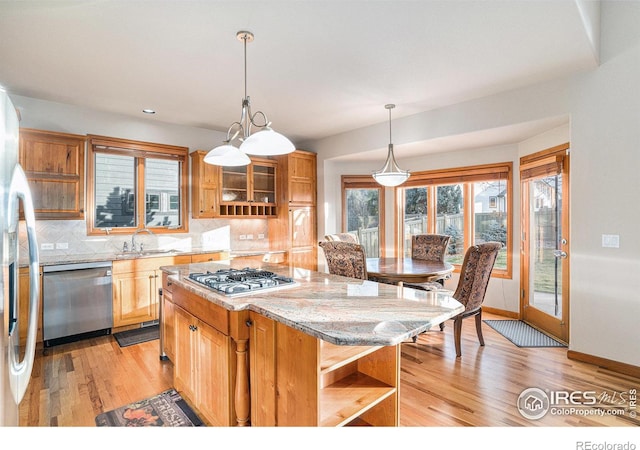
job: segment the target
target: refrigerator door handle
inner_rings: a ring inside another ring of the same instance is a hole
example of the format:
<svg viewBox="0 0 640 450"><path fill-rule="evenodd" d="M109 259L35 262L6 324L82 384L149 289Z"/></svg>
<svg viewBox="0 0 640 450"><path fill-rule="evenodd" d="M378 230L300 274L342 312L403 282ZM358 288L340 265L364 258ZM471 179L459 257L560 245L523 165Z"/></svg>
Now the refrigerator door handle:
<svg viewBox="0 0 640 450"><path fill-rule="evenodd" d="M7 216L9 221L8 228L10 232L18 232L18 222L17 218L18 204L18 199L22 200L26 226L29 255L30 289L29 310L29 319L24 360L20 361L17 353L20 343L11 343L9 362L11 375L10 380L14 385L11 390L17 395L16 403L20 403L26 391L32 371L35 353L37 333L39 301L40 294L39 273L39 263L38 246L36 237L34 208L31 194L25 174L20 166L16 165L13 173L9 190L9 197L8 201L9 209Z"/></svg>

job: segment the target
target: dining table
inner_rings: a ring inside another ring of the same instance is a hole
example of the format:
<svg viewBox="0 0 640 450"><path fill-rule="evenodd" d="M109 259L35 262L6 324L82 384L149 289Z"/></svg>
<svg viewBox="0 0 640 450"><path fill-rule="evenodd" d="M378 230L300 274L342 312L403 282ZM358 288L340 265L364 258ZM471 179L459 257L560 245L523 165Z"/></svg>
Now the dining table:
<svg viewBox="0 0 640 450"><path fill-rule="evenodd" d="M371 257L366 259L366 263L367 273L369 280L385 283L401 285L405 283L422 283L432 281L441 280L445 278L453 272L454 266L449 262L418 259L407 257Z"/></svg>

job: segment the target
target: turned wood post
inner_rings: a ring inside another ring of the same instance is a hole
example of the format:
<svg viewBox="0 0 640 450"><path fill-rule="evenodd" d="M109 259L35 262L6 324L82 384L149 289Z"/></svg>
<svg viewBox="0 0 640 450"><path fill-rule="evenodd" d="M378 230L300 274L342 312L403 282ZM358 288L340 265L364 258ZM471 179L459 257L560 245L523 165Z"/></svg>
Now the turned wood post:
<svg viewBox="0 0 640 450"><path fill-rule="evenodd" d="M248 339L236 340L236 353L237 359L236 368L235 401L235 405L237 421L237 426L246 426L250 425L249 421L250 417L250 403L249 384L248 355L247 349L248 347Z"/></svg>

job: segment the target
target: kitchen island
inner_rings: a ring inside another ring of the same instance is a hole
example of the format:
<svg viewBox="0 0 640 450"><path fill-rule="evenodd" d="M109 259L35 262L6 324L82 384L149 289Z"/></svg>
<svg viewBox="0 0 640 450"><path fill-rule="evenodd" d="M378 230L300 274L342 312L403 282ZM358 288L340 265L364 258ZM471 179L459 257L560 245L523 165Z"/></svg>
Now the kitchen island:
<svg viewBox="0 0 640 450"><path fill-rule="evenodd" d="M162 327L161 352L174 362L174 385L213 425L294 426L338 426L360 424L398 426L399 403L400 344L461 312L464 308L448 292L429 292L315 272L285 265L238 259L228 261L160 267L163 272ZM265 270L294 280L291 285L230 296L217 292L190 279L189 274L247 267Z"/></svg>

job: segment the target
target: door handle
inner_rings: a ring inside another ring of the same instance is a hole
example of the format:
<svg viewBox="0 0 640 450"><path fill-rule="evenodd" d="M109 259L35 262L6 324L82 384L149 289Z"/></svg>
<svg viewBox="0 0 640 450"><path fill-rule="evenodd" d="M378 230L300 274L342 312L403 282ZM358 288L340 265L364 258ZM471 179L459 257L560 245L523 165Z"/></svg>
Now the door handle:
<svg viewBox="0 0 640 450"><path fill-rule="evenodd" d="M12 390L16 396L15 400L18 404L23 398L27 388L33 367L37 334L37 319L38 315L40 290L39 275L39 258L36 231L35 213L32 198L27 179L20 165L16 165L10 183L8 204L9 208L7 216L9 220L7 225L10 232L17 232L18 225L17 216L18 200L22 199L27 235L29 258L29 271L30 275L29 284L30 293L29 298L29 317L26 346L23 360L19 361L17 355L13 354L14 346L10 346L10 372L12 376L9 381L18 384L16 390Z"/></svg>
<svg viewBox="0 0 640 450"><path fill-rule="evenodd" d="M565 258L567 257L567 253L565 251L559 250L554 250L554 256L557 258Z"/></svg>

